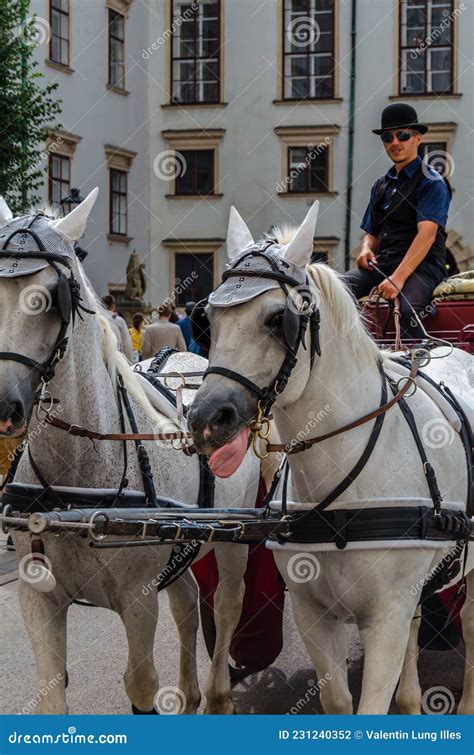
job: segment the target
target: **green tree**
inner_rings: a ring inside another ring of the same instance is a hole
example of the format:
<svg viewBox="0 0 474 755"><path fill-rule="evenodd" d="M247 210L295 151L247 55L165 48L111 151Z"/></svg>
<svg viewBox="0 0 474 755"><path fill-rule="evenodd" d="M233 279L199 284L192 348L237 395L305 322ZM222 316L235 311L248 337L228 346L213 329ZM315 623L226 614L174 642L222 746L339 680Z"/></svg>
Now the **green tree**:
<svg viewBox="0 0 474 755"><path fill-rule="evenodd" d="M14 214L19 214L40 201L38 190L42 186L47 165L47 154L44 148L45 128L59 128L56 118L61 111L60 101L52 95L58 84L46 83L33 56L36 45L46 43L50 30L46 20L29 14L30 0L0 0L0 195L4 196Z"/></svg>

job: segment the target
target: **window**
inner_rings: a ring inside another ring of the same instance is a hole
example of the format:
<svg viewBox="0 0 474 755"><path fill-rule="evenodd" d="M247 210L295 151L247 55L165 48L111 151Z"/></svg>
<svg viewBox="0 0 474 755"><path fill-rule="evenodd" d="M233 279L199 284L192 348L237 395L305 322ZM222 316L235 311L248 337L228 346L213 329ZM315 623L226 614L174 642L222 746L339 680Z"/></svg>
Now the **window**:
<svg viewBox="0 0 474 755"><path fill-rule="evenodd" d="M48 196L50 204L59 208L61 200L70 193L70 158L59 154L49 153L49 159L48 182Z"/></svg>
<svg viewBox="0 0 474 755"><path fill-rule="evenodd" d="M455 12L454 7L454 0L400 0L400 75L399 88L400 94L446 94L453 93L454 84L453 61Z"/></svg>
<svg viewBox="0 0 474 755"><path fill-rule="evenodd" d="M176 155L176 165L181 168L177 173L175 181L175 195L208 195L214 193L214 150L180 150Z"/></svg>
<svg viewBox="0 0 474 755"><path fill-rule="evenodd" d="M69 0L50 0L50 22L51 34L49 48L50 61L66 66L68 66L70 61L69 48L70 43L69 36Z"/></svg>
<svg viewBox="0 0 474 755"><path fill-rule="evenodd" d="M127 236L127 172L115 169L110 169L110 234Z"/></svg>
<svg viewBox="0 0 474 755"><path fill-rule="evenodd" d="M308 147L290 147L288 150L288 192L325 192L329 191L328 182L328 151L326 145L320 145L312 150Z"/></svg>
<svg viewBox="0 0 474 755"><path fill-rule="evenodd" d="M284 80L283 99L318 99L334 97L335 50L335 35L334 10L335 0L283 0L283 76Z"/></svg>
<svg viewBox="0 0 474 755"><path fill-rule="evenodd" d="M125 16L109 8L109 85L125 90Z"/></svg>
<svg viewBox="0 0 474 755"><path fill-rule="evenodd" d="M436 158L441 155L447 155L447 142L441 142L423 143L419 144L418 152L419 156L426 161L431 164L432 161L436 162Z"/></svg>
<svg viewBox="0 0 474 755"><path fill-rule="evenodd" d="M214 287L214 255L211 251L210 253L175 253L175 280L176 306L184 306L186 302L193 301L197 302L207 297Z"/></svg>
<svg viewBox="0 0 474 755"><path fill-rule="evenodd" d="M172 32L171 89L172 103L211 103L220 101L220 0L172 0L172 13L171 26Z"/></svg>

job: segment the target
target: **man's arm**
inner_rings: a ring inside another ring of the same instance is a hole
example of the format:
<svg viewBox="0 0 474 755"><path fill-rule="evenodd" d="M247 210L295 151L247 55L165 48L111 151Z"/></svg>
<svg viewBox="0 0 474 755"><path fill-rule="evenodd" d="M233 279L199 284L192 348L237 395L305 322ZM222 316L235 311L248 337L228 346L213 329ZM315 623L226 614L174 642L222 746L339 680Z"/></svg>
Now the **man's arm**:
<svg viewBox="0 0 474 755"><path fill-rule="evenodd" d="M418 232L404 257L394 272L391 274L389 279L383 281L378 287L378 291L386 300L392 300L396 298L403 287L406 281L413 273L427 255L435 240L438 229L438 224L431 221L422 221L417 224Z"/></svg>
<svg viewBox="0 0 474 755"><path fill-rule="evenodd" d="M359 254L356 261L359 268L371 270L369 262L376 262L376 255L379 245L379 241L378 237L370 233L366 233L362 239Z"/></svg>

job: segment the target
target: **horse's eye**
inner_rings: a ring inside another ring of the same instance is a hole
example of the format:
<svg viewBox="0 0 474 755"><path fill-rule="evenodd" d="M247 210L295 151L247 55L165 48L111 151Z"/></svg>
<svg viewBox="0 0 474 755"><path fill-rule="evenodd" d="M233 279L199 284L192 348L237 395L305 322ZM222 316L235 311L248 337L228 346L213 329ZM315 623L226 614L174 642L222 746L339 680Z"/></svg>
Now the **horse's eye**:
<svg viewBox="0 0 474 755"><path fill-rule="evenodd" d="M274 329L281 328L282 326L283 317L283 313L282 312L278 312L278 313L272 315L265 323L267 327Z"/></svg>

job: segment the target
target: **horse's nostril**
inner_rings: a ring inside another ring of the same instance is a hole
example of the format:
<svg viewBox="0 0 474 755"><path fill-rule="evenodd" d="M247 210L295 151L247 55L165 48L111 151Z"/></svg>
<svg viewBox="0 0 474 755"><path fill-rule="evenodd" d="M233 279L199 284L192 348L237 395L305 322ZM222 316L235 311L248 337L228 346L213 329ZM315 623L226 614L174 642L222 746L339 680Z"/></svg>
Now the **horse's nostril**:
<svg viewBox="0 0 474 755"><path fill-rule="evenodd" d="M10 419L14 422L21 422L24 418L24 407L22 401L13 401L11 404L11 408Z"/></svg>
<svg viewBox="0 0 474 755"><path fill-rule="evenodd" d="M213 415L210 422L210 426L212 429L216 429L220 427L234 425L237 419L237 414L236 410L233 406L229 405L216 411Z"/></svg>

